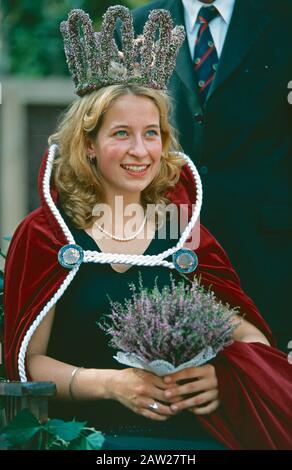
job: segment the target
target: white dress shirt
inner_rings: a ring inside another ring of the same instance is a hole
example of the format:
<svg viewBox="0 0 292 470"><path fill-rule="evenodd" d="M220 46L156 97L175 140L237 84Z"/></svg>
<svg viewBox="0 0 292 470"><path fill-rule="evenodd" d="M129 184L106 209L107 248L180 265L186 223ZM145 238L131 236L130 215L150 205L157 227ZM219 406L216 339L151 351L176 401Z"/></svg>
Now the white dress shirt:
<svg viewBox="0 0 292 470"><path fill-rule="evenodd" d="M196 21L199 11L202 6L208 7L213 5L217 8L219 15L211 21L209 27L216 47L218 58L220 58L228 28L234 8L235 0L216 0L210 4L206 4L198 0L182 0L184 11L184 18L187 36L192 60L194 56L195 44L200 26Z"/></svg>

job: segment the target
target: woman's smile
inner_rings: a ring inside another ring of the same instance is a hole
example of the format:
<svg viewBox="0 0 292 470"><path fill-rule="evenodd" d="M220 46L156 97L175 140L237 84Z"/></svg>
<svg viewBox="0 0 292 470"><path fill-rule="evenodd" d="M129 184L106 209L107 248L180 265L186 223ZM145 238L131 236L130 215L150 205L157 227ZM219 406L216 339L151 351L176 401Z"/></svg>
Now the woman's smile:
<svg viewBox="0 0 292 470"><path fill-rule="evenodd" d="M145 176L150 166L150 164L136 165L138 164L120 164L121 168L126 171L129 175L136 177L141 177Z"/></svg>

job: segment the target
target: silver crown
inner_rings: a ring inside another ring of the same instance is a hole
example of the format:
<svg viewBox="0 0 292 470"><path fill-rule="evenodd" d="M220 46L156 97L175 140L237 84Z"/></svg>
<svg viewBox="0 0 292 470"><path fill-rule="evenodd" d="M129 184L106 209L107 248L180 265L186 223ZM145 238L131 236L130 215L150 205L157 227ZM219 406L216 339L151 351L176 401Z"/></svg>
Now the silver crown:
<svg viewBox="0 0 292 470"><path fill-rule="evenodd" d="M117 5L108 8L104 15L100 32L94 32L91 19L83 10L75 9L69 13L68 20L61 23L60 29L64 39L64 46L68 67L74 81L77 94L81 96L99 88L115 84L125 84L136 83L153 89L164 89L174 69L177 53L185 38L185 31L183 26L177 26L173 29L173 23L170 13L166 10L152 10L147 21L144 26L143 34L135 39L132 14L129 9L123 6ZM122 51L119 51L113 36L117 19L121 20ZM157 29L160 37L156 41Z"/></svg>

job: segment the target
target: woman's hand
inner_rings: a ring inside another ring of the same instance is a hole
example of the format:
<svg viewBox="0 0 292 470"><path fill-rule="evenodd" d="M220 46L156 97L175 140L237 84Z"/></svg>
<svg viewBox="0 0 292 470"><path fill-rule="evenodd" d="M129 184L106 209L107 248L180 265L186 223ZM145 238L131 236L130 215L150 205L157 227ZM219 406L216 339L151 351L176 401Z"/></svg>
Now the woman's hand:
<svg viewBox="0 0 292 470"><path fill-rule="evenodd" d="M116 372L111 380L110 387L110 392L108 397L118 401L136 413L157 421L165 421L171 416L175 414L171 409L168 403L170 401L165 397L164 392L168 387L162 378L144 370L132 368L115 371Z"/></svg>
<svg viewBox="0 0 292 470"><path fill-rule="evenodd" d="M215 368L212 364L208 364L198 367L191 367L165 377L163 382L172 387L164 392L165 399L177 401L169 407L176 413L183 410L187 409L195 414L199 415L210 414L218 408L220 403L219 397L218 384ZM184 381L184 384L179 384L180 381Z"/></svg>

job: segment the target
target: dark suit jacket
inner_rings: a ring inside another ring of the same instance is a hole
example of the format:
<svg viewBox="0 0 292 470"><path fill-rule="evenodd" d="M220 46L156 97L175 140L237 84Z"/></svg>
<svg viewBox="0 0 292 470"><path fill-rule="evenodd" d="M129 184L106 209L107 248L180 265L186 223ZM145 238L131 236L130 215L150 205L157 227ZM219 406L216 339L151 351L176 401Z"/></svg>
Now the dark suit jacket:
<svg viewBox="0 0 292 470"><path fill-rule="evenodd" d="M202 221L224 246L240 276L243 287L254 300L278 337L281 347L287 348L288 340L292 340L292 304L289 294L292 288L292 108L288 101L288 84L292 79L292 2L288 0L237 0L224 45L215 79L204 109L201 109L187 39L179 52L176 69L169 84L175 103L173 117L180 134L180 142L185 152L191 156L201 173L204 193ZM184 24L183 8L180 0L158 0L134 10L134 24L137 33L141 33L150 10L154 8L164 8L169 10L176 24Z"/></svg>

